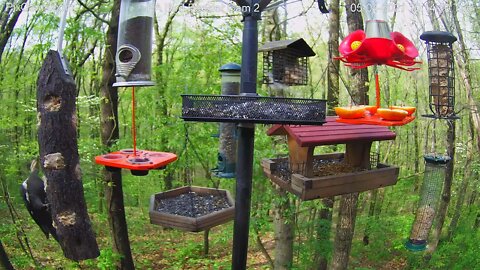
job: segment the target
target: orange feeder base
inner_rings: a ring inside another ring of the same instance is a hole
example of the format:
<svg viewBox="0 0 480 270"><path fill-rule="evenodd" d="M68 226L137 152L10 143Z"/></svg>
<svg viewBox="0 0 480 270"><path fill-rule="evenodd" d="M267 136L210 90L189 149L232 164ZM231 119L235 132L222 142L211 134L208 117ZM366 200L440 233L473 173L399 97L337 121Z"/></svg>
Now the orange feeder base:
<svg viewBox="0 0 480 270"><path fill-rule="evenodd" d="M352 124L366 124L370 125L389 126L402 126L407 124L411 122L415 119L415 116L408 116L403 119L402 121L385 120L376 114L372 116L368 116L356 119L349 119L337 118L336 121L341 123Z"/></svg>
<svg viewBox="0 0 480 270"><path fill-rule="evenodd" d="M147 175L149 170L156 169L161 169L178 159L176 155L172 153L141 150L137 150L135 156L133 149L125 149L96 157L95 156L95 161L97 164L106 166L107 170L124 169L130 169L133 175L142 176Z"/></svg>

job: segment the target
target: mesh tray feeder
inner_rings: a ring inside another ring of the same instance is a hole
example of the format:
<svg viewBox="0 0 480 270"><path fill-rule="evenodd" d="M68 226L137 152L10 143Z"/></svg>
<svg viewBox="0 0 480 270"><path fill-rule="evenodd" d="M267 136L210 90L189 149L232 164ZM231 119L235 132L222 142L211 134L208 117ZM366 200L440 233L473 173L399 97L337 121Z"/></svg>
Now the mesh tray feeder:
<svg viewBox="0 0 480 270"><path fill-rule="evenodd" d="M234 201L227 190L199 187L191 186L187 186L155 194L151 196L149 214L151 223L162 226L192 232L200 232L227 222L233 219L235 212Z"/></svg>
<svg viewBox="0 0 480 270"><path fill-rule="evenodd" d="M183 104L182 113L182 118L187 121L212 122L238 122L268 124L276 124L317 125L325 123L326 100L287 98L252 96L205 95L182 95Z"/></svg>
<svg viewBox="0 0 480 270"><path fill-rule="evenodd" d="M443 183L445 175L446 164L450 161L450 157L446 156L428 155L424 156L425 162L425 170L423 183L421 189L421 196L417 211L415 220L413 224L409 239L405 245L408 250L413 251L424 251L427 247L427 242L430 230L434 221L438 205L442 191Z"/></svg>

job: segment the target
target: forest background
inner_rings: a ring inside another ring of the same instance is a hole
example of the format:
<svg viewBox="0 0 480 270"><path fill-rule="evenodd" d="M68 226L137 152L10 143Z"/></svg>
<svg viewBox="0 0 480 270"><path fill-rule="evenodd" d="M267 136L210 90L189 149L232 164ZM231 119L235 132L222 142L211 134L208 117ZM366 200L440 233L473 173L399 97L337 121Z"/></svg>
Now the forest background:
<svg viewBox="0 0 480 270"><path fill-rule="evenodd" d="M391 1L389 12L391 29L402 32L414 42L420 53L421 69L412 73L381 66L382 105L411 105L417 107L417 116L428 113L428 75L425 44L418 37L426 30L447 30L460 39L454 46L456 62L456 108L459 118L454 129L440 120L434 127L430 121L420 117L409 125L393 128L397 135L396 141L374 144L381 161L401 168L398 183L394 186L359 194L353 217L354 232L348 264L348 269L478 269L480 248L479 151L480 150L478 104L479 72L480 4L476 1L452 1ZM54 239L47 242L26 211L18 191L20 183L28 176L30 161L38 155L36 104L36 80L43 61L49 49L55 47L61 2L41 0L24 1L2 0L0 43L0 178L1 182L0 225L1 242L16 269L113 269L123 267L108 225L108 183L104 180L101 166L95 165L94 157L110 150L132 147L130 91L118 88L119 139L106 146L102 133L102 106L109 62L109 29L112 25L112 10L119 1L72 0L67 21L64 53L69 62L77 87L78 138L85 196L101 252L99 259L77 263L66 260ZM233 222L214 228L210 233L210 252L203 255L203 235L163 229L149 223L148 210L150 195L192 182L194 185L225 188L234 193L235 180L214 178L210 171L217 163L218 140L211 135L218 133L218 124L185 123L181 118L181 94L220 94L219 67L228 62L241 62L241 16L233 2L202 0L187 8L179 1L158 1L156 11L153 71L157 86L138 90L137 117L139 148L175 152L180 158L165 170L152 172L147 177L134 177L127 170L123 174L123 188L132 254L137 269L230 269ZM261 171L260 159L287 155L285 142L265 135L269 126L256 125L251 231L248 269L255 269L319 269L328 265L333 269L347 269L335 264L334 241L341 196L336 197L332 210L325 206L325 201L318 200L303 202L288 193L277 191ZM336 104L349 105L356 91L349 69L338 63L339 88L329 87L333 55L338 54L333 33L337 32L336 44L348 34L347 13L358 13L358 1L334 1L329 2L332 14L323 15L313 1L291 1L265 13L260 24L260 43L272 40L303 37L318 55L310 59L311 75L307 86L289 88L282 94L292 97L319 98L328 99L330 109ZM451 177L446 177L442 198L442 206L432 230L429 250L424 253L412 253L403 248L415 217L424 172L423 155L429 151L431 140L427 132L436 134L436 148L441 152L453 151L455 155ZM278 233L278 220L291 229L291 240ZM369 97L372 104L374 97L373 76L371 70L368 79ZM317 148L318 153L341 151L343 146ZM257 90L263 95L279 95L264 85ZM285 251L276 246L283 241L290 241L293 249ZM334 213L331 220L321 218L324 209ZM332 13L339 15L339 24L335 23ZM187 129L191 143L187 145L185 138Z"/></svg>

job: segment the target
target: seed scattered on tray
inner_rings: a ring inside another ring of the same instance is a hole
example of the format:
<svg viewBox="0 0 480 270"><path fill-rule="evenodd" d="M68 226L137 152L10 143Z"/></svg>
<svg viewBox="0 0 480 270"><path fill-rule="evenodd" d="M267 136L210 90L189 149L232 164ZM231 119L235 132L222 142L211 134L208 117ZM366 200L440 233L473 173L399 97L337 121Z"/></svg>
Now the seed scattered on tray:
<svg viewBox="0 0 480 270"><path fill-rule="evenodd" d="M159 212L194 218L200 217L211 213L225 209L231 207L226 197L223 195L199 194L195 192L189 192L180 195L176 197L169 198L165 198L157 201L157 205L156 210Z"/></svg>
<svg viewBox="0 0 480 270"><path fill-rule="evenodd" d="M320 159L313 159L313 170L314 176L319 177L344 174L345 173L351 173L356 172L363 171L363 169L353 167L343 161L343 159L328 159L324 160ZM283 161L278 163L278 165L274 173L279 176L283 180L287 182L291 182L291 175L295 173L301 174L305 175L305 164L292 164L286 159Z"/></svg>
<svg viewBox="0 0 480 270"><path fill-rule="evenodd" d="M284 120L299 121L316 121L323 120L325 116L324 112L318 109L318 105L307 105L299 106L298 104L278 103L269 102L271 103L254 101L228 102L222 102L201 104L204 106L189 107L183 107L183 117L190 117L230 119Z"/></svg>

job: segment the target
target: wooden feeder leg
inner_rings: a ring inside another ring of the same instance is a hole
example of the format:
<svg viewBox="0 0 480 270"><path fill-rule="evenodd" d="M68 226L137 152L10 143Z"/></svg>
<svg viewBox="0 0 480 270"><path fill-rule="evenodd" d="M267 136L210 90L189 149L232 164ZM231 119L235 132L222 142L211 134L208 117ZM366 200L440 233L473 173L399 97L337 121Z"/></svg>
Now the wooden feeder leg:
<svg viewBox="0 0 480 270"><path fill-rule="evenodd" d="M288 135L287 137L288 139L289 155L292 168L293 171L298 173L300 170L300 173L307 177L313 177L313 159L314 147L300 147L296 141L292 136ZM301 166L305 166L302 169Z"/></svg>
<svg viewBox="0 0 480 270"><path fill-rule="evenodd" d="M38 132L38 137L41 167L47 179L46 191L53 222L58 236L59 243L66 258L76 261L98 257L99 251L88 214L83 192L77 142L76 86L72 77L64 72L59 53L51 50L47 55L39 74L37 85L37 109L40 121Z"/></svg>
<svg viewBox="0 0 480 270"><path fill-rule="evenodd" d="M370 168L370 151L372 143L371 140L370 142L366 142L360 143L362 142L352 143L346 144L345 161L346 163L351 165L353 167L368 169Z"/></svg>
<svg viewBox="0 0 480 270"><path fill-rule="evenodd" d="M204 255L205 257L208 256L209 252L209 237L210 229L206 229L204 232Z"/></svg>

